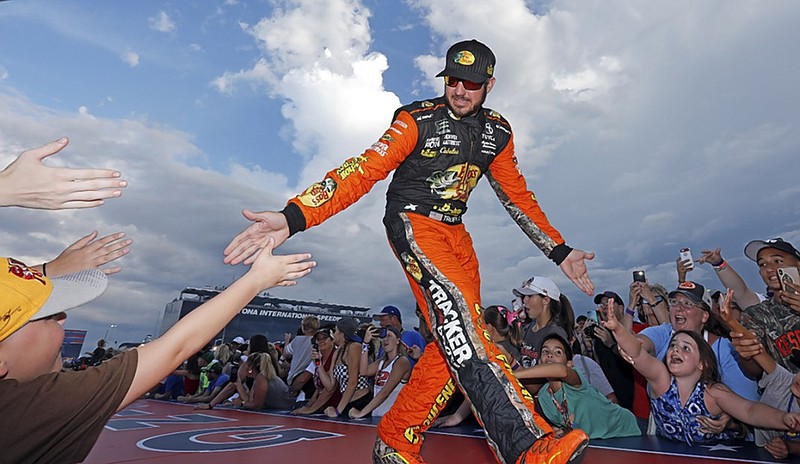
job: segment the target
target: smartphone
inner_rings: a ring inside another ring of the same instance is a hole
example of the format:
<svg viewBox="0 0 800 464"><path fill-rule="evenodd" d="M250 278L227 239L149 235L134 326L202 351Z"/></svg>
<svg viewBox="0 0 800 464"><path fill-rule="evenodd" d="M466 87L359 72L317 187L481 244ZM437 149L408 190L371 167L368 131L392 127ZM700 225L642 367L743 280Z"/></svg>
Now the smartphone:
<svg viewBox="0 0 800 464"><path fill-rule="evenodd" d="M690 248L681 248L679 252L680 260L683 261L689 261L689 265L688 269L690 270L694 269L694 262L693 257L692 257Z"/></svg>
<svg viewBox="0 0 800 464"><path fill-rule="evenodd" d="M795 290L786 285L786 281L795 285L800 284L800 275L797 268L790 267L788 268L779 268L777 272L781 285L782 290L786 292L796 293Z"/></svg>
<svg viewBox="0 0 800 464"><path fill-rule="evenodd" d="M633 272L633 281L636 282L646 282L645 271L643 270L636 270L634 271Z"/></svg>

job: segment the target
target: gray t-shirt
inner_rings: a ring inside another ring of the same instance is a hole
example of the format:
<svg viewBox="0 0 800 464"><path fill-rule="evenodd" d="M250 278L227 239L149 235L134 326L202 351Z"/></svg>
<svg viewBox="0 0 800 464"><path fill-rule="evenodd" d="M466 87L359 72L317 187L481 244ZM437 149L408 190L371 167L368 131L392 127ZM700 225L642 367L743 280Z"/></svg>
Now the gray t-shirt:
<svg viewBox="0 0 800 464"><path fill-rule="evenodd" d="M764 374L758 384L760 388L764 389L761 399L762 402L782 411L800 413L800 407L797 400L792 393L791 386L794 375L778 363L775 369L771 374ZM796 433L790 435L789 432L756 428L755 432L756 444L761 447L771 440L775 437L780 437L788 441L796 441L800 439Z"/></svg>
<svg viewBox="0 0 800 464"><path fill-rule="evenodd" d="M287 379L290 384L293 381L295 377L304 371L311 361L311 356L312 348L311 337L303 335L295 337L287 346L286 354L287 353L291 355L290 367L287 375Z"/></svg>

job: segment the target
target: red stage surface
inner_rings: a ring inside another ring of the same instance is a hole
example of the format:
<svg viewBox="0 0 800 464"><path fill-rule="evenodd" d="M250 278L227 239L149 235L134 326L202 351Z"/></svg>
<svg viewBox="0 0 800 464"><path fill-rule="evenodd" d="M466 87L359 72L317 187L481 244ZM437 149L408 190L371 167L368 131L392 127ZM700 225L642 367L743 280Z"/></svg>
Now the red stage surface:
<svg viewBox="0 0 800 464"><path fill-rule="evenodd" d="M375 436L375 420L350 420L328 419L323 416L297 417L278 412L251 412L228 409L217 409L210 411L196 411L187 405L141 399L118 414L109 422L86 462L90 464L111 463L139 463L150 462L202 464L268 462L299 463L309 462L340 463L369 463ZM639 437L613 440L593 440L584 453L583 464L678 464L718 464L736 462L765 463L774 462L767 453L751 445L687 446L650 437ZM427 432L422 454L428 464L447 463L495 463L494 459L478 429L460 427Z"/></svg>

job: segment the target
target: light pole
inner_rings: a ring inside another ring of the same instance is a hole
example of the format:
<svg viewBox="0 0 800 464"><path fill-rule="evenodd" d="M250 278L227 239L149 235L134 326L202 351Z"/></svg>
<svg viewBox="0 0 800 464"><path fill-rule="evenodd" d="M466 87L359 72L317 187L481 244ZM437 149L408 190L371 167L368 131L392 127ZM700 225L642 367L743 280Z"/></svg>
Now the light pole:
<svg viewBox="0 0 800 464"><path fill-rule="evenodd" d="M117 324L111 324L106 330L104 338L108 344L108 339L109 331L110 331L117 327Z"/></svg>

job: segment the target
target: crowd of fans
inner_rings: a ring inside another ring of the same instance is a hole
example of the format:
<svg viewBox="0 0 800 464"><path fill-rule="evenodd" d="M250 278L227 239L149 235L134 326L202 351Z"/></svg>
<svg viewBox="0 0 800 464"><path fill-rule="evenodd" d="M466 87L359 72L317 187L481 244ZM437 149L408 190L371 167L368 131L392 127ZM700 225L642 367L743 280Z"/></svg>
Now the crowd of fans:
<svg viewBox="0 0 800 464"><path fill-rule="evenodd" d="M752 440L777 459L797 459L800 449L800 250L780 238L750 241L744 254L756 263L767 291L755 292L722 256L720 249L704 250L697 261L677 260L677 284L648 282L641 273L635 273L625 301L613 288L595 294L597 322L574 316L573 306L549 277L533 276L514 289L512 309L493 305L482 309L483 334L498 345L502 362L506 362L536 400L543 415L562 434L579 427L593 438L624 437L643 433L636 418L647 422L646 432L692 445ZM105 275L119 271L119 267L97 268L126 254L131 243L121 232L100 238L93 232L72 244L54 260L32 267L11 258L3 258L10 272L2 277L3 297L8 307L0 335L0 386L5 409L43 402L37 412L28 414L20 427L3 427L4 448L18 457L63 458L65 462L78 461L87 454L107 418L139 397L149 386L203 343L185 334L200 333L206 340L218 332L255 293L254 289L288 284L308 273L314 264L303 254L274 259L269 244L244 277L253 284L233 286L192 313L155 342L110 358L102 342L87 360L92 376L61 371L51 363L60 345L30 354L21 349L25 338L58 339L66 311L79 303L65 301L61 286L73 276L83 303L97 297L105 288ZM374 316L378 327L345 316L333 326L322 327L315 317L304 318L296 336L287 336L282 344L270 343L264 334L237 338L191 356L148 395L195 404L203 410L223 406L251 409L282 409L297 414L324 414L331 417L359 418L384 414L413 373L414 365L433 338L421 316L419 331L404 330L399 309L390 305ZM92 207L117 196L126 184L115 171L49 169L40 163L66 146L66 138L25 153L0 174L0 206L58 209ZM78 446L65 445L62 428L45 401L67 399L75 422L91 428L74 432L90 438ZM435 425L452 426L469 417L469 404L462 397L441 414ZM687 277L696 265L711 265L724 291L713 291ZM19 388L32 383L45 383L71 395L41 396L36 388ZM49 196L32 190L41 178L56 193ZM76 179L96 178L88 192L75 189ZM163 364L154 361L171 355Z"/></svg>
<svg viewBox="0 0 800 464"><path fill-rule="evenodd" d="M636 277L627 290L627 301L614 289L605 289L594 297L597 318L575 317L571 302L550 278L535 275L513 290L512 308L496 305L482 309L485 334L498 345L504 359L536 399L538 408L559 433L580 427L592 438L626 437L648 433L693 445L744 440L763 446L776 459L800 456L800 305L800 284L779 279L777 268L798 267L800 253L790 243L779 239L750 242L745 253L756 262L767 288L764 294L751 290L717 250L705 250L696 262L676 261L677 283L655 283ZM323 414L330 417L357 418L384 415L410 377L415 364L432 338L421 318L418 331L404 330L399 309L389 305L373 317L380 325L362 324L347 316L334 325L322 327L315 316L304 318L296 336L287 334L283 344L267 342L263 335L252 336L248 345L241 338L199 354L161 384L177 401L201 403L195 407L205 410L221 405L255 409L284 409L296 415ZM466 420L477 423L462 395L457 395L434 423L436 427L454 426ZM730 291L708 290L703 284L686 279L696 264L713 266L720 281L707 283ZM175 377L184 379L185 396L170 388ZM199 374L199 387L190 382Z"/></svg>

